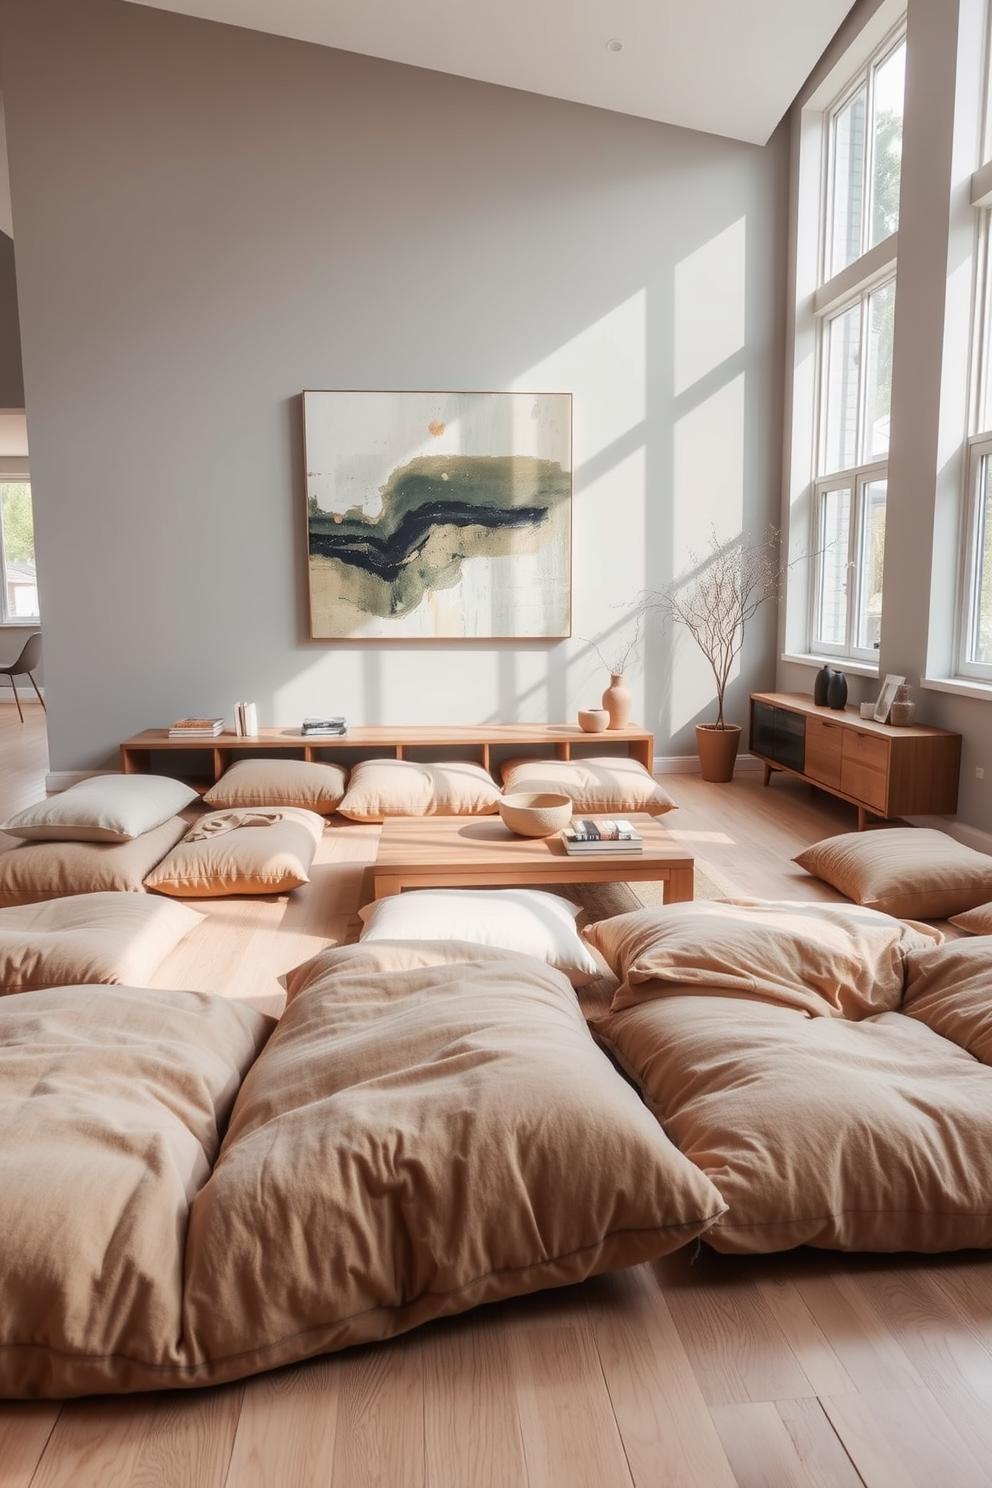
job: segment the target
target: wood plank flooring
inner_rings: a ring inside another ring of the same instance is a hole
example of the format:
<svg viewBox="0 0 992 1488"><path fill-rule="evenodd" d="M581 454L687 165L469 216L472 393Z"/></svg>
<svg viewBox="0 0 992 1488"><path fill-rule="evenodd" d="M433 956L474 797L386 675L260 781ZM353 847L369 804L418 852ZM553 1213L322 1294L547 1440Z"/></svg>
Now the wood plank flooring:
<svg viewBox="0 0 992 1488"><path fill-rule="evenodd" d="M702 1244L657 1262L429 1325L386 1345L356 1349L224 1388L190 1393L33 1404L0 1403L0 1488L513 1488L992 1488L992 1255L969 1253L938 1258L850 1256L807 1250L760 1258L720 1257ZM283 999L277 976L327 944L356 937L358 908L370 899L376 827L326 831L311 885L286 899L200 902L206 921L169 958L156 984L211 989L277 1011ZM680 808L669 820L680 841L695 851L711 881L728 891L770 898L837 898L789 861L803 845L856 824L853 809L788 778L762 787L760 772L742 770L728 785L706 785L696 776L665 778ZM12 704L0 703L0 811L6 814L41 797L46 763L44 714L29 702L23 727Z"/></svg>

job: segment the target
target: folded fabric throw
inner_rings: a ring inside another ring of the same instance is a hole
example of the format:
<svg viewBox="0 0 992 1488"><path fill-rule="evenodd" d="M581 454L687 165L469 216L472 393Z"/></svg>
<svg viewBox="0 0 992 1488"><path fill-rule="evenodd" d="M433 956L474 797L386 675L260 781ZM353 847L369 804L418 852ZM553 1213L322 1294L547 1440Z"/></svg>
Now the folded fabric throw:
<svg viewBox="0 0 992 1488"><path fill-rule="evenodd" d="M274 810L270 811L246 810L238 811L234 810L223 813L213 813L201 822L193 826L183 840L188 842L207 839L243 827L269 827L283 820L283 812Z"/></svg>

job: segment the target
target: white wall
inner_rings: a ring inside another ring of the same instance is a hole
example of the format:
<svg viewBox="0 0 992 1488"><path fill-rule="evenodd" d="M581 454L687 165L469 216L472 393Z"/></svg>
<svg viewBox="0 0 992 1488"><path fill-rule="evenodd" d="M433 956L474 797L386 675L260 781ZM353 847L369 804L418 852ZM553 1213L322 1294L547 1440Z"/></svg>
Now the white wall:
<svg viewBox="0 0 992 1488"><path fill-rule="evenodd" d="M582 640L616 626L619 605L678 570L711 533L758 532L777 515L786 180L785 134L762 149L613 114L106 0L3 0L2 63L44 627L52 770L112 766L118 739L187 711L227 712L236 698L256 699L262 724L293 725L305 711L343 710L355 723L563 719L597 699L606 679ZM572 389L574 397L573 641L506 643L327 643L308 640L300 391L304 388ZM692 722L712 716L712 688L690 647L655 630L634 692L659 754L690 752ZM744 722L747 691L774 676L773 617L752 632L730 714Z"/></svg>

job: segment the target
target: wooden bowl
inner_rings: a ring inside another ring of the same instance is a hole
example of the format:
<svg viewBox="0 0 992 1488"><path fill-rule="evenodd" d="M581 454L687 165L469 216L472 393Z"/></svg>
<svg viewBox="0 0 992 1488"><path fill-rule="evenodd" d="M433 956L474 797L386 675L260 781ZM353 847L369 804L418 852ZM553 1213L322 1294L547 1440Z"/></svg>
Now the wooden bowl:
<svg viewBox="0 0 992 1488"><path fill-rule="evenodd" d="M609 714L607 710L602 708L591 708L589 709L579 709L577 717L580 728L586 732L595 733L607 730L609 723Z"/></svg>
<svg viewBox="0 0 992 1488"><path fill-rule="evenodd" d="M500 798L498 805L499 814L506 826L517 835L533 837L548 837L566 826L571 819L573 807L571 799L563 794L540 792L509 794Z"/></svg>

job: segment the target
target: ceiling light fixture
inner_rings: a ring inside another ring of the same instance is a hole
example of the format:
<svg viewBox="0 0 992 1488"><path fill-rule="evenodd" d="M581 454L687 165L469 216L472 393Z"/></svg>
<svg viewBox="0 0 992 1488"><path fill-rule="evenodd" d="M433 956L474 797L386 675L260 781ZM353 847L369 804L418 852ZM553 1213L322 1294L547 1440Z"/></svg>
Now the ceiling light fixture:
<svg viewBox="0 0 992 1488"><path fill-rule="evenodd" d="M611 53L621 53L624 49L624 43L622 39L618 38L612 38L606 42L606 50Z"/></svg>

